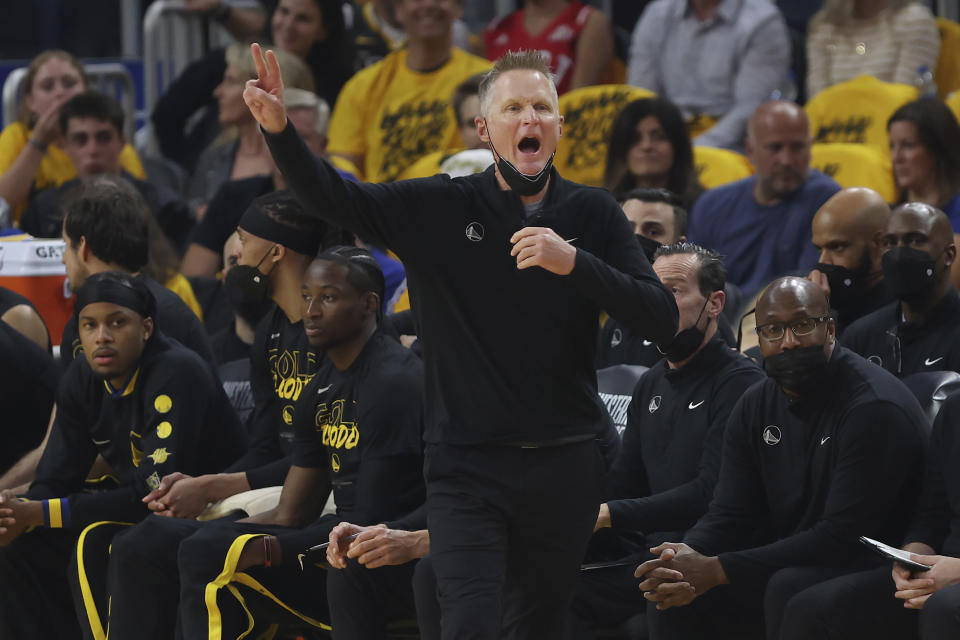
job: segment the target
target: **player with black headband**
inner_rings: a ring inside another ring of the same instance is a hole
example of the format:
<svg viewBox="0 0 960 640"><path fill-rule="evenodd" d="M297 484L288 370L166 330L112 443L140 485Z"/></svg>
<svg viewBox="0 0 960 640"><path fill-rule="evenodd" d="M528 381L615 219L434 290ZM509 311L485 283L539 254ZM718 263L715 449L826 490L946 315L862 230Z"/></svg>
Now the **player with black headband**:
<svg viewBox="0 0 960 640"><path fill-rule="evenodd" d="M4 491L0 511L0 590L0 636L5 638L76 637L78 614L88 637L103 637L100 616L106 614L106 548L120 524L137 522L149 513L141 499L159 484L162 476L178 471L195 474L217 472L244 452L241 428L218 381L197 354L162 335L154 297L143 280L117 272L105 272L89 276L77 294L75 314L85 357L76 360L62 377L58 394L58 413L34 481L23 501ZM109 463L118 488L94 493L84 493L84 481L98 453ZM77 605L76 614L70 600L67 572Z"/></svg>
<svg viewBox="0 0 960 640"><path fill-rule="evenodd" d="M175 518L194 518L209 504L244 491L282 485L289 467L296 401L319 368L324 356L310 345L303 331L299 289L308 266L320 249L327 226L306 215L300 203L287 191L277 191L257 198L242 216L237 231L241 246L237 264L229 270L225 287L238 293L238 304L259 306L272 301L276 304L259 322L251 351L251 384L255 405L247 424L250 444L247 454L225 473L203 478L187 478L177 475L164 479L160 488L149 496L150 509Z"/></svg>
<svg viewBox="0 0 960 640"><path fill-rule="evenodd" d="M90 275L106 271L118 271L136 275L146 266L148 253L148 218L151 214L139 193L125 181L109 176L101 176L82 183L65 204L63 238L65 244L62 260L65 266L70 288L76 293ZM159 283L143 275L137 275L146 285L156 300L158 323L164 327L164 334L199 354L212 370L216 371L211 347L202 323L180 297ZM1 487L19 487L30 482L45 445L38 447L23 457L0 480ZM60 358L64 371L83 350L76 322L73 316L65 323L60 348Z"/></svg>
<svg viewBox="0 0 960 640"><path fill-rule="evenodd" d="M297 556L325 539L341 518L367 525L393 521L419 509L424 499L421 448L422 406L422 365L417 357L377 329L384 278L370 252L354 247L338 247L322 253L311 265L303 281L301 305L307 337L314 348L324 350L327 358L322 368L304 390L297 405L293 459L277 508L236 523L210 523L180 543L178 584L169 582L156 565L149 538L137 533L150 527L150 520L127 532L114 543L115 571L111 573L113 599L111 638L171 638L174 620L168 613L179 605L179 621L184 637L240 637L253 619L258 627L276 621L276 608L262 606L269 599L311 624L328 629L332 614L336 637L353 638L367 637L354 631L364 621L338 618L336 609L327 614L326 583L339 577L313 566L324 554L307 557L302 569ZM409 601L412 566L379 572L373 577L388 589L405 590ZM319 516L331 487L338 513Z"/></svg>
<svg viewBox="0 0 960 640"><path fill-rule="evenodd" d="M503 620L509 634L557 637L568 597L596 519L604 469L595 439L609 420L597 394L593 362L599 313L604 309L648 339L665 344L676 334L677 312L673 296L658 282L615 201L604 191L566 182L552 166L562 124L556 92L548 67L538 52L511 52L498 61L480 84L481 115L475 121L480 139L492 146L497 163L484 173L453 179L447 176L382 184L348 184L326 163L317 165L286 119L280 74L274 55L253 44L259 79L248 82L243 96L262 127L278 167L309 211L394 251L404 262L423 350L427 392L425 469L432 554L440 588L444 638L500 638Z"/></svg>
<svg viewBox="0 0 960 640"><path fill-rule="evenodd" d="M63 256L70 288L75 292L79 290L88 276L108 270L137 274L146 266L148 254L148 216L152 215L141 197L132 186L121 180L106 175L83 183L66 204L62 234L65 245ZM214 361L208 338L201 321L177 295L159 283L141 275L156 300L158 322L164 326L164 334L196 352L212 367ZM67 366L76 357L82 347L75 320L71 318L64 327L61 344L61 360Z"/></svg>

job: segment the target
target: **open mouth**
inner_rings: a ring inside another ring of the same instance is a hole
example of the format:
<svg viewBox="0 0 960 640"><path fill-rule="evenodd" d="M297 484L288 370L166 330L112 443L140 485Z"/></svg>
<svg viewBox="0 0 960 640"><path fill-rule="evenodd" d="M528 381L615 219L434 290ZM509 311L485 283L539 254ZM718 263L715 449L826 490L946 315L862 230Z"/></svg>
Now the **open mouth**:
<svg viewBox="0 0 960 640"><path fill-rule="evenodd" d="M539 140L533 137L524 137L518 145L518 149L521 153L528 154L534 154L538 152L540 148L540 144Z"/></svg>

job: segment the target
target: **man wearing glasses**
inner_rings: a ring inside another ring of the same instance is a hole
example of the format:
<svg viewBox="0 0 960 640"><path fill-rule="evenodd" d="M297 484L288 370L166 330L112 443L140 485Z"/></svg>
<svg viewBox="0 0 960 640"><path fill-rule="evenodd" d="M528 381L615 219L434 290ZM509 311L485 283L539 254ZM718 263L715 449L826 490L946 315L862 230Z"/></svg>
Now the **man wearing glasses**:
<svg viewBox="0 0 960 640"><path fill-rule="evenodd" d="M650 550L660 558L643 563L635 572L647 600L651 638L780 638L782 613L793 597L827 579L884 563L857 541L862 535L899 545L912 509L915 487L911 480L920 476L924 417L913 395L894 377L839 345L822 288L810 281L789 276L772 282L757 300L757 329L769 379L751 387L734 407L727 424L719 480L707 514L685 535L683 543L665 543Z"/></svg>

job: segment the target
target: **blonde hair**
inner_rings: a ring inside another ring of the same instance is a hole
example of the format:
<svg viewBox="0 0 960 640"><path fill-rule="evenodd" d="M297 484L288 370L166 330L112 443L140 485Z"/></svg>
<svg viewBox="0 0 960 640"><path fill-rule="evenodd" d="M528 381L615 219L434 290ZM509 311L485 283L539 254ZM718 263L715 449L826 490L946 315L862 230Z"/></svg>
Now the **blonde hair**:
<svg viewBox="0 0 960 640"><path fill-rule="evenodd" d="M313 92L315 88L315 83L312 71L300 57L286 51L274 49L285 86ZM225 54L227 65L244 75L248 79L255 79L257 75L256 66L247 44L235 43L227 47Z"/></svg>
<svg viewBox="0 0 960 640"><path fill-rule="evenodd" d="M24 98L32 93L34 81L41 67L52 59L62 59L78 72L85 91L89 86L89 79L83 66L78 59L67 51L56 49L50 49L42 52L32 59L28 67L23 83L24 90L23 94ZM25 100L21 100L18 111L18 121L25 125L28 129L32 129L35 124L39 114L35 113L28 108Z"/></svg>
<svg viewBox="0 0 960 640"><path fill-rule="evenodd" d="M498 78L506 72L518 70L526 70L539 72L547 78L551 87L555 102L558 102L558 95L556 87L555 77L541 52L534 50L518 50L516 51L509 51L496 61L493 66L482 78L479 85L479 96L481 113L486 115L491 97L492 88Z"/></svg>
<svg viewBox="0 0 960 640"><path fill-rule="evenodd" d="M330 116L330 108L327 102L315 94L304 90L293 88L284 88L283 97L284 104L287 109L304 108L311 108L316 110L317 116L315 131L322 135L326 135Z"/></svg>

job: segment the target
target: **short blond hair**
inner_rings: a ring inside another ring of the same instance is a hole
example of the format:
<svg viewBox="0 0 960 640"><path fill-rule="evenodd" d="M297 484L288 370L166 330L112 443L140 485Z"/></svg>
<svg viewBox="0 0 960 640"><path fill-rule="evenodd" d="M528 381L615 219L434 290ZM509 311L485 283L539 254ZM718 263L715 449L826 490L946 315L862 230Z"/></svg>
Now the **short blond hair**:
<svg viewBox="0 0 960 640"><path fill-rule="evenodd" d="M315 131L322 135L326 135L330 116L330 108L326 101L313 93L305 90L285 87L283 93L283 101L287 109L306 108L315 110L317 114L317 119L315 127Z"/></svg>
<svg viewBox="0 0 960 640"><path fill-rule="evenodd" d="M498 78L503 74L510 71L525 70L538 72L544 75L549 81L555 101L558 102L558 95L555 78L546 60L540 51L534 50L511 50L498 59L490 70L483 76L479 86L479 96L481 113L486 115L491 97L492 88Z"/></svg>

